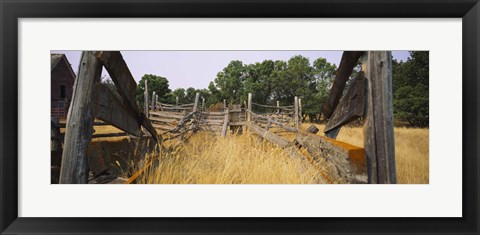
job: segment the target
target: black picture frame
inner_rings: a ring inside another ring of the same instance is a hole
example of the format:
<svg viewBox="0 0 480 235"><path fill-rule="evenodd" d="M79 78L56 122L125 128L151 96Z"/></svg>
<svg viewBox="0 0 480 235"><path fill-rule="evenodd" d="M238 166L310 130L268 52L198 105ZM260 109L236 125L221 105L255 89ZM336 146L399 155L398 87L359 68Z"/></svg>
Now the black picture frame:
<svg viewBox="0 0 480 235"><path fill-rule="evenodd" d="M0 231L6 234L39 233L49 234L94 233L128 234L133 233L168 233L172 234L191 233L317 233L323 234L392 233L452 233L479 234L479 148L479 83L480 5L477 0L415 0L409 1L395 0L391 1L379 0L284 0L221 0L152 0L123 0L119 1L65 0L0 0L1 27L0 32L1 37L0 122L0 169L1 175L0 192L1 196ZM17 161L18 151L18 22L18 18L38 18L53 17L80 18L163 17L320 17L351 18L355 17L420 18L462 18L463 62L462 72L463 142L462 146L463 182L462 218L30 218L18 217L18 165Z"/></svg>

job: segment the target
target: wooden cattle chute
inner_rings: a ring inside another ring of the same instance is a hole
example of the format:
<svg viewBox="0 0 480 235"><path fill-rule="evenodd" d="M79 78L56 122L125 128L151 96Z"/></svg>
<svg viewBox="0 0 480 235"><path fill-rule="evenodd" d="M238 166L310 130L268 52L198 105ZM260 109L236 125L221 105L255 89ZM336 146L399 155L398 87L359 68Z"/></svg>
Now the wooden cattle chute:
<svg viewBox="0 0 480 235"><path fill-rule="evenodd" d="M69 111L67 117L66 129L60 170L59 183L67 184L80 183L84 184L88 182L88 164L97 159L89 159L87 162L87 153L93 134L94 119L99 119L114 126L131 135L133 139L137 138L139 144L145 138L153 140L156 144L158 150L161 150L162 139L157 133L145 113L139 109L134 98L136 83L119 51L84 51L82 55L77 79L75 80L73 96ZM114 83L120 99L108 88L104 85L95 81L100 81L100 77L102 66L107 70ZM149 145L150 141L144 142Z"/></svg>
<svg viewBox="0 0 480 235"><path fill-rule="evenodd" d="M175 139L181 141L193 133L200 131L219 132L221 136L226 137L228 130L244 126L251 132L281 147L293 158L302 162L300 171L312 173L312 183L396 183L393 130L391 52L344 52L336 77L324 109L324 116L329 119L322 136L317 135L318 129L313 125L303 132L301 126L302 100L294 96L293 105L280 106L278 101L273 105L254 103L250 93L243 109L238 105L227 106L225 99L222 111L208 111L205 107L203 98L200 106L200 94L196 94L195 102L191 104L178 104L178 98L175 104L165 104L158 101L158 95L154 91L149 99L148 84L145 82L144 97L145 105L141 111L134 99L136 84L124 60L119 52L95 52L85 51L82 55L78 78L75 82L73 98L68 114L61 161L59 183L88 183L87 163L94 173L102 174L103 169L102 154L89 151L90 141L96 137L109 137L113 134L94 135L92 126L108 124L116 127L126 133L113 133L114 136L129 135L129 141L122 144L135 148L143 145L148 153L163 149L163 141ZM364 131L365 135L364 149L335 140L342 126L361 117L365 119ZM98 82L102 67L106 68L116 87L118 94L114 94L109 88ZM142 162L143 167L130 178L127 183L133 182L154 161L131 157L133 163ZM362 68L345 91L346 84L354 68L360 60ZM282 136L281 132L293 134L293 140ZM52 136L63 138L58 132L52 129ZM54 148L62 146L52 142ZM97 123L96 119L104 121Z"/></svg>

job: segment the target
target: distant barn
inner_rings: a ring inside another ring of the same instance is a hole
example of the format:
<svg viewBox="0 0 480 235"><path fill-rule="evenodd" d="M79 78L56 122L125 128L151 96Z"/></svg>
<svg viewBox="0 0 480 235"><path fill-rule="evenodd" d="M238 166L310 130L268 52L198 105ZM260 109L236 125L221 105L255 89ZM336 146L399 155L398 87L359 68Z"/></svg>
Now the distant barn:
<svg viewBox="0 0 480 235"><path fill-rule="evenodd" d="M72 69L70 64L65 55L66 54L51 54L51 118L66 118L71 99L72 99L73 87L76 75Z"/></svg>

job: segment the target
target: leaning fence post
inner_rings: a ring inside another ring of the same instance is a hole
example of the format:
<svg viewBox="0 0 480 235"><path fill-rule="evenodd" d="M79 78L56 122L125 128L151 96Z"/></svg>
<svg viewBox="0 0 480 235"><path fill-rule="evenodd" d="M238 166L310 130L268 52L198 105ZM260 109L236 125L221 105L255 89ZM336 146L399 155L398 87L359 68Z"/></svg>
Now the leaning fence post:
<svg viewBox="0 0 480 235"><path fill-rule="evenodd" d="M302 112L302 105L300 97L298 100L299 112L299 123L301 124L303 119Z"/></svg>
<svg viewBox="0 0 480 235"><path fill-rule="evenodd" d="M279 113L280 113L280 105L278 100L276 101L277 107L277 108L276 112Z"/></svg>
<svg viewBox="0 0 480 235"><path fill-rule="evenodd" d="M101 78L102 63L95 57L94 52L88 51L82 53L78 76L74 83L74 90L69 113L67 117L67 122L64 146L62 157L59 182L61 184L87 183L88 179L87 155L87 149L93 133L93 122L94 120L92 108L93 93L95 81Z"/></svg>
<svg viewBox="0 0 480 235"><path fill-rule="evenodd" d="M147 85L148 81L146 80L145 79L144 88L144 111L147 118L148 118L149 115L148 111L149 107L148 109L149 104L148 106L149 101L148 96L148 83Z"/></svg>
<svg viewBox="0 0 480 235"><path fill-rule="evenodd" d="M193 112L196 112L198 108L199 99L200 95L200 93L196 93L195 101L193 109Z"/></svg>
<svg viewBox="0 0 480 235"><path fill-rule="evenodd" d="M392 63L390 51L370 51L365 54L364 63L362 67L365 72L365 76L367 80L365 115L364 138L364 146L367 159L368 173L368 183L392 184L396 183L395 154L394 138L393 115L392 82Z"/></svg>
<svg viewBox="0 0 480 235"><path fill-rule="evenodd" d="M294 99L295 115L294 113L295 117L295 124L298 131L299 128L299 122L298 113L299 115L298 110L298 97L296 96L295 95Z"/></svg>
<svg viewBox="0 0 480 235"><path fill-rule="evenodd" d="M151 110L152 112L155 111L155 98L156 96L155 91L153 91L152 96L151 106Z"/></svg>

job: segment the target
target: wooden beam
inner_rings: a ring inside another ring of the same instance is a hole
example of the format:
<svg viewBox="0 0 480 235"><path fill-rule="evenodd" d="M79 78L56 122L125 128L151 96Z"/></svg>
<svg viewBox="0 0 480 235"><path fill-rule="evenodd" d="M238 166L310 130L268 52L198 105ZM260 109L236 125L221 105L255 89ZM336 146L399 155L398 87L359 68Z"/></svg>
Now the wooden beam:
<svg viewBox="0 0 480 235"><path fill-rule="evenodd" d="M324 131L327 137L335 139L339 131L342 126L363 116L365 108L365 84L366 82L363 70L357 74L357 75L347 90L347 91L332 115L327 124Z"/></svg>
<svg viewBox="0 0 480 235"><path fill-rule="evenodd" d="M149 107L148 103L149 105L148 90L148 80L145 80L144 87L144 112L147 118L149 117Z"/></svg>
<svg viewBox="0 0 480 235"><path fill-rule="evenodd" d="M199 99L200 95L200 93L196 93L195 101L193 109L193 112L196 112L198 108Z"/></svg>
<svg viewBox="0 0 480 235"><path fill-rule="evenodd" d="M247 122L247 125L250 131L251 131L259 136L264 138L278 146L284 149L284 150L293 160L298 160L300 164L299 169L300 172L308 172L313 175L313 183L327 183L320 173L311 163L307 161L306 157L301 153L296 145L292 142L290 142L273 133L250 122Z"/></svg>
<svg viewBox="0 0 480 235"><path fill-rule="evenodd" d="M367 53L364 65L365 75L367 79L366 107L364 133L364 145L368 162L368 169L369 183L392 184L396 183L395 154L394 138L393 117L392 80L392 60L390 51L371 51Z"/></svg>
<svg viewBox="0 0 480 235"><path fill-rule="evenodd" d="M229 113L228 109L229 108L225 109L225 115L223 124L222 129L221 135L222 137L226 137L228 124L229 122Z"/></svg>
<svg viewBox="0 0 480 235"><path fill-rule="evenodd" d="M144 126L153 137L156 140L157 144L161 145L161 137L157 133L155 129L151 124L146 115L148 115L148 108L146 113L142 113L139 109L135 99L135 91L137 85L120 52L118 51L101 51L95 53L96 57L100 60L112 79L116 86L118 92L122 98L124 105L125 105L134 112L137 113L137 118L142 126Z"/></svg>
<svg viewBox="0 0 480 235"><path fill-rule="evenodd" d="M141 127L137 119L137 115L121 103L112 91L105 85L101 83L97 83L94 88L93 97L93 113L94 117L102 120L128 133L138 137L142 136Z"/></svg>
<svg viewBox="0 0 480 235"><path fill-rule="evenodd" d="M178 107L179 105L179 98L180 97L176 96L176 105L174 106Z"/></svg>
<svg viewBox="0 0 480 235"><path fill-rule="evenodd" d="M60 173L59 184L84 184L88 182L87 149L92 137L93 131L93 123L94 121L92 109L92 105L94 86L96 80L100 79L102 67L101 62L95 57L93 52L89 51L82 52L78 76L75 81L73 95L67 118L67 125Z"/></svg>
<svg viewBox="0 0 480 235"><path fill-rule="evenodd" d="M294 98L294 103L295 111L294 109L295 114L294 112L295 117L294 118L296 129L299 129L299 116L298 118L299 113L298 98L296 95Z"/></svg>
<svg viewBox="0 0 480 235"><path fill-rule="evenodd" d="M155 98L156 96L155 91L153 91L151 105L151 111L155 111Z"/></svg>
<svg viewBox="0 0 480 235"><path fill-rule="evenodd" d="M355 146L328 138L312 134L297 134L295 139L301 146L307 150L315 161L324 160L319 162L325 162L324 165L328 170L328 175L335 179L340 180L341 183L367 183L367 171L365 153L363 148Z"/></svg>
<svg viewBox="0 0 480 235"><path fill-rule="evenodd" d="M299 122L300 124L303 120L302 111L302 102L300 101L302 101L299 97L298 101L299 111L299 116L298 114L299 118Z"/></svg>
<svg viewBox="0 0 480 235"><path fill-rule="evenodd" d="M323 113L326 118L330 118L333 112L338 104L343 93L344 88L346 83L354 68L357 64L359 59L363 54L365 52L359 51L345 51L342 56L340 64L336 72L336 76L328 97L327 101L323 108Z"/></svg>
<svg viewBox="0 0 480 235"><path fill-rule="evenodd" d="M249 112L247 112L247 122L251 122L251 118L252 106L252 93L248 93L248 108L247 108Z"/></svg>

